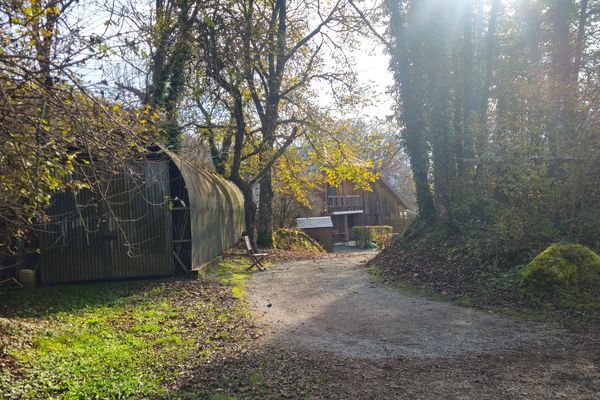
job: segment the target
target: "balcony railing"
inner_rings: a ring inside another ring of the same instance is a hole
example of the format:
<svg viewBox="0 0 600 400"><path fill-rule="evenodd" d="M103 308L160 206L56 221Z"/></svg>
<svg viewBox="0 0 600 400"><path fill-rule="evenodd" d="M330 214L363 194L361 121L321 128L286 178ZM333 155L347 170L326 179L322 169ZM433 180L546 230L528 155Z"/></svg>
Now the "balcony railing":
<svg viewBox="0 0 600 400"><path fill-rule="evenodd" d="M327 204L328 208L333 209L343 209L341 208L350 209L360 209L362 206L362 196L358 195L348 195L346 196L328 196L327 200Z"/></svg>

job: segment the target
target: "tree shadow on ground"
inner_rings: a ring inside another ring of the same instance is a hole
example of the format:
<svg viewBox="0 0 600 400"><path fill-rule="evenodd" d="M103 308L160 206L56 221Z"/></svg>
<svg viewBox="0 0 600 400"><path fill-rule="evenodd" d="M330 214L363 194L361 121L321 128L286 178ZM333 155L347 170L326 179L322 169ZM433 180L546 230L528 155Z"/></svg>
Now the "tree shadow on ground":
<svg viewBox="0 0 600 400"><path fill-rule="evenodd" d="M414 399L547 399L558 398L589 399L596 398L600 392L599 346L587 350L584 346L577 346L568 352L549 351L541 346L517 349L509 354L496 355L468 356L457 358L395 358L371 360L342 357L323 352L284 348L273 342L254 350L192 369L173 397L185 399Z"/></svg>
<svg viewBox="0 0 600 400"><path fill-rule="evenodd" d="M266 328L274 331L254 340L249 346L237 349L229 349L208 363L199 361L178 380L173 397L185 399L394 399L546 399L559 398L588 399L597 398L600 393L600 335L587 333L571 333L557 337L516 343L504 342L497 346L490 344L489 351L479 349L471 352L467 350L452 355L423 357L403 356L369 358L363 353L359 356L347 356L331 347L329 352L325 347L310 347L297 339L299 325L280 328L272 325ZM339 309L339 303L348 302L346 297L330 304L319 313L303 321L302 325L320 324L324 314Z"/></svg>

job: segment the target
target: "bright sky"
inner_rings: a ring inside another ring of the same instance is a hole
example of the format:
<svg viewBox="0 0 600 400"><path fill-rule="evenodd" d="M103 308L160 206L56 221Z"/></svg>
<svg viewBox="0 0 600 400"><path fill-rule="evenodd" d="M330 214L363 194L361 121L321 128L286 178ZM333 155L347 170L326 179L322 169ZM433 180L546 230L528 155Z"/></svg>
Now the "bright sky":
<svg viewBox="0 0 600 400"><path fill-rule="evenodd" d="M360 83L367 85L375 92L375 96L373 100L373 105L362 110L365 118L374 117L378 117L382 118L392 114L393 100L391 96L386 93L393 82L393 78L391 73L388 68L389 64L389 57L384 50L383 46L371 39L364 39L361 51L356 52L356 65Z"/></svg>
<svg viewBox="0 0 600 400"><path fill-rule="evenodd" d="M388 69L389 63L389 57L386 53L383 46L377 39L370 37L362 39L360 49L352 51L360 85L368 87L373 94L371 98L372 105L356 111L356 115L346 115L346 117L359 117L367 119L376 118L384 118L392 114L393 98L386 93L393 82L392 76ZM108 14L96 8L96 18L89 18L89 10L86 6L77 17L88 20L84 28L84 35L96 34L101 35L107 33L104 22L109 18ZM116 61L109 57L80 69L81 73L87 81L97 82L105 77L98 69L100 63L110 63ZM375 0L367 0L367 4L370 8ZM365 4L362 0L359 7L364 8ZM383 30L381 26L376 26L379 31Z"/></svg>

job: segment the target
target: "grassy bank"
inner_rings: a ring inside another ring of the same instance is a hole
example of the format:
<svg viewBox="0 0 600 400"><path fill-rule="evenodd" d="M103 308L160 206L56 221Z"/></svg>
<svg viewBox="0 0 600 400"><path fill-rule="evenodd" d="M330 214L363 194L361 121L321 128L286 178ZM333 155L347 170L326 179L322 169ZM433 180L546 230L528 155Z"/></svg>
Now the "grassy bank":
<svg viewBox="0 0 600 400"><path fill-rule="evenodd" d="M181 278L62 285L0 293L0 398L36 399L41 398L172 398L185 396L177 388L190 372L229 352L245 346L256 333L242 301L247 262L244 258L223 260L207 277L191 279ZM210 397L210 387L204 395Z"/></svg>

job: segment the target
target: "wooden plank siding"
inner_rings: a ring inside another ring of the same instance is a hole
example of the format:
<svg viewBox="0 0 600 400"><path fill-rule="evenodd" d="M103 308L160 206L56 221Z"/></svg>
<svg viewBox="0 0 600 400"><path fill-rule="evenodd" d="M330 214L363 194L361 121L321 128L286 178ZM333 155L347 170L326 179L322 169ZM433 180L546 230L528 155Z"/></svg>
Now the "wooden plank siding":
<svg viewBox="0 0 600 400"><path fill-rule="evenodd" d="M323 194L322 199L323 203L314 207L323 210L321 215L331 215L334 225L334 233L339 238L349 239L352 226L361 225L392 225L395 231L402 231L414 214L404 203L394 190L382 180L378 180L371 185L372 190L368 191L358 188L350 181L344 181L337 187L332 187L326 184L322 190Z"/></svg>

